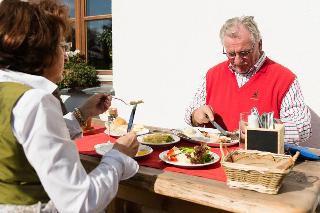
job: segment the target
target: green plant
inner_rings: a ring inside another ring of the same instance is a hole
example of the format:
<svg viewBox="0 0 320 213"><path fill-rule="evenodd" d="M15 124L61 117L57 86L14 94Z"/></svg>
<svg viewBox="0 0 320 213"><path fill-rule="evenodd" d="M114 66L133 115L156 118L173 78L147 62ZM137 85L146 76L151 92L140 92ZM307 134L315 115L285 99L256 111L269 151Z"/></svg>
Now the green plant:
<svg viewBox="0 0 320 213"><path fill-rule="evenodd" d="M68 52L68 61L65 63L64 68L63 75L63 79L58 85L60 89L67 88L72 88L70 89L79 88L81 89L91 87L100 86L100 83L97 74L96 69L92 66L87 64L85 60L85 56L80 54L78 50L77 50L73 52Z"/></svg>

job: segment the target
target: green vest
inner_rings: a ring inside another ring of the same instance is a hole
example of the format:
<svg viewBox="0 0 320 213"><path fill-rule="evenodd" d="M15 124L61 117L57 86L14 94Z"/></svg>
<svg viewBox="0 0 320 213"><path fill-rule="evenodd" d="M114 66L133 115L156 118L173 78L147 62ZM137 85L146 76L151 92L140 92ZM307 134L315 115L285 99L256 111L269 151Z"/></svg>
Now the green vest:
<svg viewBox="0 0 320 213"><path fill-rule="evenodd" d="M12 83L6 82L4 83L0 83L0 153L0 203L3 204L27 205L37 203L38 201L45 202L49 200L48 196L42 186L38 176L33 168L28 161L24 153L22 146L17 141L12 131L11 123L12 117L12 108L23 93L30 89L30 87L17 83Z"/></svg>

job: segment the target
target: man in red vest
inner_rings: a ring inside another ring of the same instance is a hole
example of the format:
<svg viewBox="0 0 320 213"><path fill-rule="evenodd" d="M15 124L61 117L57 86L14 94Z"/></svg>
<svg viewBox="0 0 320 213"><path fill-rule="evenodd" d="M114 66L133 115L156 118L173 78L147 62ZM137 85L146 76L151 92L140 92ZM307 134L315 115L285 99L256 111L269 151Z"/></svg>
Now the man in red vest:
<svg viewBox="0 0 320 213"><path fill-rule="evenodd" d="M259 30L252 16L245 16L241 17L237 17L227 20L220 30L220 37L223 47L223 52L226 56L227 60L209 69L194 97L193 101L186 111L185 118L186 122L193 126L200 126L207 125L210 120L214 120L223 127L229 131L233 131L239 128L239 118L240 112L249 112L253 107L257 108L260 114L267 112L274 112L274 117L284 123L285 127L285 142L296 143L307 140L311 135L310 112L304 101L298 81L295 75L287 68L275 62L268 58L262 48L262 41Z"/></svg>

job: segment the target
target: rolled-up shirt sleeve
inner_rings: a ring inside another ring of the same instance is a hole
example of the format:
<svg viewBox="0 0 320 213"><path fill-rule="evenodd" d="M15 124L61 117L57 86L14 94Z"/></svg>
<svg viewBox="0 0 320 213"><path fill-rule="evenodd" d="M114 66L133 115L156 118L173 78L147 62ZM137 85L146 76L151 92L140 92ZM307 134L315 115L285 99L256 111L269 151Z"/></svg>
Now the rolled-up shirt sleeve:
<svg viewBox="0 0 320 213"><path fill-rule="evenodd" d="M199 87L198 88L192 99L186 109L184 119L187 124L191 126L192 126L191 118L193 111L202 106L206 104L206 81L205 77L203 77Z"/></svg>
<svg viewBox="0 0 320 213"><path fill-rule="evenodd" d="M281 105L280 116L281 121L285 124L285 142L290 143L296 143L304 142L311 137L312 132L311 125L311 116L310 111L307 105L305 104L301 89L297 79L295 79L282 101Z"/></svg>
<svg viewBox="0 0 320 213"><path fill-rule="evenodd" d="M70 134L62 115L59 103L54 96L50 94L46 94L40 90L35 89L31 89L24 94L17 103L13 110L13 114L12 125L14 134L23 147L26 157L37 173L44 188L55 205L59 212L98 212L103 210L111 201L117 193L119 181L132 177L137 172L139 167L136 161L129 157L115 150L108 152L102 159L100 163L93 171L88 174L81 163L78 151L75 145L70 138Z"/></svg>

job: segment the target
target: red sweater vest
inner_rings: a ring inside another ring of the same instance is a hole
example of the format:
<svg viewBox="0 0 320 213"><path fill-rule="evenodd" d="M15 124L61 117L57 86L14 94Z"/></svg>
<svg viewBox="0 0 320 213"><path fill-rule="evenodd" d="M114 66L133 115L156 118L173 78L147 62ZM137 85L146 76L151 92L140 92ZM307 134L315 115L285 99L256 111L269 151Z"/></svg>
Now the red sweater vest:
<svg viewBox="0 0 320 213"><path fill-rule="evenodd" d="M228 67L229 62L227 61L221 63L215 66L208 71L206 77L206 89L207 95L206 100L206 104L210 105L214 109L215 115L215 121L227 130L232 131L239 128L239 120L240 112L249 112L253 107L257 107L260 114L273 111L275 119L280 117L280 107L283 99L295 78L295 75L288 69L267 58L266 60L258 72L244 85L240 89L238 86L235 74L230 71Z"/></svg>

